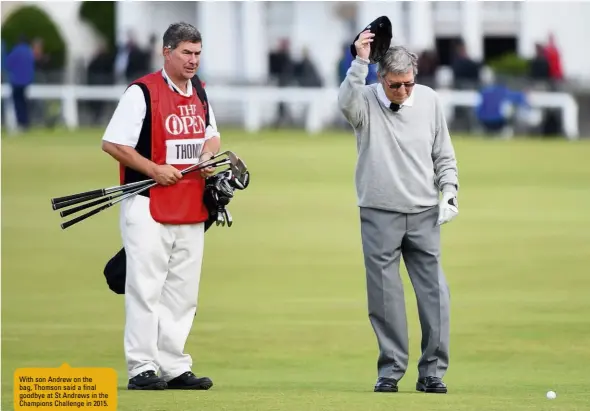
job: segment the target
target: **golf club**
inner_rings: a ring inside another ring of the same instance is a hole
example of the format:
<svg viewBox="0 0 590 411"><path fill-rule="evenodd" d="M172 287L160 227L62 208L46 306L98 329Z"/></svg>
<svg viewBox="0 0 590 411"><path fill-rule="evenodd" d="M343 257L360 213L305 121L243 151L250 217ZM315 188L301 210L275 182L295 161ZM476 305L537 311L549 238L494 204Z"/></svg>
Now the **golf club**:
<svg viewBox="0 0 590 411"><path fill-rule="evenodd" d="M107 209L116 204L139 193L157 185L158 185L157 181L152 183L140 186L135 188L135 190L128 192L123 192L114 196L109 196L103 199L102 199L70 209L63 211L59 214L63 217L105 202L106 201L115 200L103 205L84 214L74 218L61 224L62 230L100 212ZM230 164L228 159L225 159L214 164L218 166ZM194 171L211 166L211 164L206 164L197 168L193 168L185 174ZM183 171L189 170L188 168Z"/></svg>
<svg viewBox="0 0 590 411"><path fill-rule="evenodd" d="M118 186L116 186L88 191L66 196L51 199L53 211L69 206L90 200L95 199L120 191L128 191L140 187L144 185L153 183L154 179L150 179L141 181ZM239 174L245 165L243 163L235 154L227 150L226 152L220 153L210 159L187 168L180 173L184 174L211 166L215 167L227 164L227 160L236 162L235 169ZM228 159L211 162L214 159L223 155L228 154Z"/></svg>
<svg viewBox="0 0 590 411"><path fill-rule="evenodd" d="M60 212L60 216L64 217L95 206L102 204L101 206L61 224L61 228L65 229L98 213L126 199L157 185L158 183L152 179L128 184L84 192L68 196L60 197L52 199L52 206L54 210L74 205L79 205ZM217 167L228 165L236 181L237 185L247 185L249 178L249 174L246 165L231 150L217 154L210 159L193 165L181 171L183 175L209 167ZM228 155L226 159L217 159L224 155Z"/></svg>

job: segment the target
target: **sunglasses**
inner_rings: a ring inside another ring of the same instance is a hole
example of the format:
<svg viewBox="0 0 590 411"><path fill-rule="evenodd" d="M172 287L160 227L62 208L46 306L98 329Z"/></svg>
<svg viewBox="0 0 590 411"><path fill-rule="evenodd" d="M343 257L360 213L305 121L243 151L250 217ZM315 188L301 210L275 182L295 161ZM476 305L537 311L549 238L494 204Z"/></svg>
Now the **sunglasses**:
<svg viewBox="0 0 590 411"><path fill-rule="evenodd" d="M416 84L414 81L410 82L404 82L390 83L385 79L383 79L390 89L394 89L396 90L402 87L403 86L406 88L411 88Z"/></svg>

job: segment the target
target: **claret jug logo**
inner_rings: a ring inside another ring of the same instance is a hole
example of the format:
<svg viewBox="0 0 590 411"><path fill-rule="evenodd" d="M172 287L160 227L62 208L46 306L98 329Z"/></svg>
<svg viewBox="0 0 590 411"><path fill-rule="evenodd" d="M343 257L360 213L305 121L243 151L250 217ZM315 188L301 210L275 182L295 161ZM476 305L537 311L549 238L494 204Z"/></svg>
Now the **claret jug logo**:
<svg viewBox="0 0 590 411"><path fill-rule="evenodd" d="M178 106L179 114L170 114L165 121L165 127L168 133L172 135L181 135L192 134L192 135L204 133L206 128L205 120L199 115L197 113L196 105L192 104L188 105L184 105Z"/></svg>

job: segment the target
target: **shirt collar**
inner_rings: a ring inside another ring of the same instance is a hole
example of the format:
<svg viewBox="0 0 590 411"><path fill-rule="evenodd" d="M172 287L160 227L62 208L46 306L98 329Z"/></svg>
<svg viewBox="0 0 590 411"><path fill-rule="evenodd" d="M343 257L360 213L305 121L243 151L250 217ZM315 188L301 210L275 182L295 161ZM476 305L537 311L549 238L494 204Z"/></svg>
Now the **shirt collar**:
<svg viewBox="0 0 590 411"><path fill-rule="evenodd" d="M385 107L389 108L391 103L391 102L387 97L386 95L382 84L379 84L377 88L378 97L381 102ZM403 106L412 106L414 101L414 97L415 93L413 91L412 93L407 100L400 105Z"/></svg>
<svg viewBox="0 0 590 411"><path fill-rule="evenodd" d="M185 93L180 90L172 81L167 74L164 68L162 70L162 75L164 79L170 88L172 90L185 97L191 97L193 92L192 82L191 81L187 81L187 92Z"/></svg>

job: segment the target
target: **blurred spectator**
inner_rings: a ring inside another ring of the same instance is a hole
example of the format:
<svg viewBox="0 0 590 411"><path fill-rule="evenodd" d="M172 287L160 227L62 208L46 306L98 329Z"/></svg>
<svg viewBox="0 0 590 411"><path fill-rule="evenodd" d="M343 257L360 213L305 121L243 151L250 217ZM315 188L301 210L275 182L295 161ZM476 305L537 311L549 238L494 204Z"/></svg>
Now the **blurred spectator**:
<svg viewBox="0 0 590 411"><path fill-rule="evenodd" d="M315 65L312 61L309 55L309 51L305 46L302 50L302 59L295 63L294 68L294 74L298 85L302 87L322 87L323 81ZM303 109L303 116L307 116L308 110L311 108L307 104Z"/></svg>
<svg viewBox="0 0 590 411"><path fill-rule="evenodd" d="M296 80L295 77L294 63L291 57L290 48L290 44L288 39L280 39L278 50L272 51L269 55L269 73L272 81L279 87L288 87L294 85ZM292 123L292 119L284 102L280 102L278 105L278 114L275 123L275 128L286 123Z"/></svg>
<svg viewBox="0 0 590 411"><path fill-rule="evenodd" d="M475 108L475 114L480 124L486 133L500 135L507 137L511 137L514 133L514 128L516 124L518 110L529 108L524 92L512 90L500 81L495 80L491 74L479 91L479 102Z"/></svg>
<svg viewBox="0 0 590 411"><path fill-rule="evenodd" d="M531 60L529 70L529 75L531 79L538 81L548 81L550 78L550 70L548 61L545 56L545 52L542 44L538 43L535 45L536 51L535 57Z"/></svg>
<svg viewBox="0 0 590 411"><path fill-rule="evenodd" d="M454 53L451 59L451 68L453 75L453 88L458 90L473 89L480 89L480 84L479 80L480 74L480 65L468 56L467 50L464 42L461 40L454 45ZM473 112L472 109L464 106L458 106L454 108L455 113L454 120L454 127L458 130L469 130L473 128L474 124Z"/></svg>
<svg viewBox="0 0 590 411"><path fill-rule="evenodd" d="M87 83L91 85L105 85L114 83L114 57L112 54L104 44L100 44L95 54L90 61L87 70Z"/></svg>
<svg viewBox="0 0 590 411"><path fill-rule="evenodd" d="M114 83L114 57L113 55L104 44L101 44L89 64L87 70L87 83L90 85L108 85ZM106 102L98 100L99 101L89 101L88 106L92 113L93 122L96 124L100 123L104 111L105 103Z"/></svg>
<svg viewBox="0 0 590 411"><path fill-rule="evenodd" d="M162 42L163 41L153 34L150 36L149 43L147 53L148 62L149 66L149 70L152 72L160 70L162 66L162 48L163 50Z"/></svg>
<svg viewBox="0 0 590 411"><path fill-rule="evenodd" d="M2 83L5 83L7 79L6 76L7 72L6 71L6 66L7 52L6 45L4 39L2 39L1 42L1 75Z"/></svg>
<svg viewBox="0 0 590 411"><path fill-rule="evenodd" d="M137 78L149 73L150 69L146 51L142 50L137 43L133 31L128 31L128 39L126 43L118 49L115 61L115 75L117 81L126 83L135 78Z"/></svg>
<svg viewBox="0 0 590 411"><path fill-rule="evenodd" d="M338 73L339 85L343 82L346 76L347 71L350 67L352 60L352 56L349 49L349 45L345 44L342 49L341 57L338 63Z"/></svg>
<svg viewBox="0 0 590 411"><path fill-rule="evenodd" d="M44 45L44 40L41 38L34 38L31 45L34 57L35 65L35 71L34 82L38 84L43 83L47 84L58 83L62 81L61 77L55 77L56 73L51 71L51 58L49 54L45 52ZM28 103L29 112L32 119L31 123L40 122L48 126L49 122L48 114L51 103L45 99L38 99L34 100L30 100Z"/></svg>
<svg viewBox="0 0 590 411"><path fill-rule="evenodd" d="M35 63L36 74L35 81L37 83L48 83L52 82L50 78L50 66L51 60L49 54L44 51L44 44L43 39L39 38L35 38L32 43L32 47Z"/></svg>
<svg viewBox="0 0 590 411"><path fill-rule="evenodd" d="M35 57L32 48L23 36L6 57L6 68L9 79L9 83L12 90L12 95L17 122L19 127L26 130L30 127L29 108L29 102L26 94L28 86L33 82L35 74Z"/></svg>
<svg viewBox="0 0 590 411"><path fill-rule="evenodd" d="M1 84L7 83L7 79L6 62L7 55L6 44L3 38L1 41ZM6 102L4 97L2 97L1 102L0 109L0 113L1 123L5 125L5 118L6 112L5 106Z"/></svg>
<svg viewBox="0 0 590 411"><path fill-rule="evenodd" d="M296 78L299 85L303 87L322 87L323 82L314 64L311 60L309 56L309 52L307 48L303 48L302 53L302 59L294 65L294 73Z"/></svg>
<svg viewBox="0 0 590 411"><path fill-rule="evenodd" d="M377 77L377 73L378 65L376 64L373 64L369 65L369 71L366 80L366 84L368 85L376 83L378 81Z"/></svg>
<svg viewBox="0 0 590 411"><path fill-rule="evenodd" d="M339 85L343 82L346 75L347 70L349 69L353 59L350 49L350 44L345 44L343 47L343 52L338 64L338 71ZM366 78L365 82L367 85L377 83L377 64L370 64L369 67L369 72Z"/></svg>
<svg viewBox="0 0 590 411"><path fill-rule="evenodd" d="M418 62L418 75L420 79L420 83L428 86L434 88L435 86L435 79L436 71L439 65L437 53L433 50L425 50L419 55Z"/></svg>
<svg viewBox="0 0 590 411"><path fill-rule="evenodd" d="M549 66L549 70L550 76L554 83L560 82L564 77L562 69L560 54L555 41L554 35L550 32L548 40L548 43L545 47L545 56L548 62Z"/></svg>
<svg viewBox="0 0 590 411"><path fill-rule="evenodd" d="M455 47L455 53L451 65L454 77L454 86L459 89L467 89L476 87L479 88L479 81L480 65L468 56L464 41L459 41Z"/></svg>

